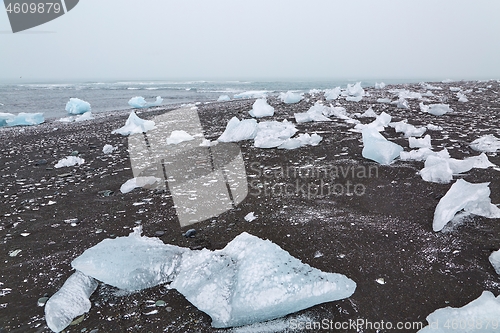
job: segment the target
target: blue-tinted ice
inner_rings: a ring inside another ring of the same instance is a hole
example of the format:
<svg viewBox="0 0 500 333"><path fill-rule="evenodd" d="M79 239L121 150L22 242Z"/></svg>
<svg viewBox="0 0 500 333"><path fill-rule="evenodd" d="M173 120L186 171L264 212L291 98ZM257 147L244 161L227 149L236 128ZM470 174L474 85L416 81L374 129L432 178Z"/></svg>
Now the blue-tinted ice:
<svg viewBox="0 0 500 333"><path fill-rule="evenodd" d="M24 126L38 125L44 122L44 118L43 113L20 113L16 115L9 113L0 113L0 127Z"/></svg>
<svg viewBox="0 0 500 333"><path fill-rule="evenodd" d="M388 141L385 137L380 134L376 128L367 127L362 129L363 146L362 155L364 157L373 160L381 164L386 165L390 164L395 158L399 157L400 153L404 150L402 147L392 142Z"/></svg>

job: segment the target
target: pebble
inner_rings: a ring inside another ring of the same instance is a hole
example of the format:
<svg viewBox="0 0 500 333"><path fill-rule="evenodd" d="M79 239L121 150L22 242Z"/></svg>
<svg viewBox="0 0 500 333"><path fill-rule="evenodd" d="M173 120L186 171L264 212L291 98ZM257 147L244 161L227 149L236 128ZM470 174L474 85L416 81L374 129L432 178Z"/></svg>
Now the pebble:
<svg viewBox="0 0 500 333"><path fill-rule="evenodd" d="M190 229L183 235L187 238L191 238L195 236L196 234L196 230L194 229Z"/></svg>
<svg viewBox="0 0 500 333"><path fill-rule="evenodd" d="M15 257L23 250L19 249L18 250L14 250L9 252L9 256L11 257Z"/></svg>
<svg viewBox="0 0 500 333"><path fill-rule="evenodd" d="M42 297L38 299L37 305L40 307L46 306L45 305L47 301L48 301L49 297Z"/></svg>
<svg viewBox="0 0 500 333"><path fill-rule="evenodd" d="M156 300L155 306L161 307L166 306L166 302L165 302L162 300L158 300L157 302Z"/></svg>
<svg viewBox="0 0 500 333"><path fill-rule="evenodd" d="M38 161L34 164L37 166L41 165L45 165L48 164L48 161L44 159L42 159Z"/></svg>
<svg viewBox="0 0 500 333"><path fill-rule="evenodd" d="M108 197L114 194L114 191L110 190L106 190L98 192L98 193L104 197Z"/></svg>
<svg viewBox="0 0 500 333"><path fill-rule="evenodd" d="M156 237L160 237L164 235L165 233L166 232L159 230L161 231L156 231L155 234Z"/></svg>
<svg viewBox="0 0 500 333"><path fill-rule="evenodd" d="M166 311L169 312L173 311L172 310L172 307L166 307Z"/></svg>
<svg viewBox="0 0 500 333"><path fill-rule="evenodd" d="M79 152L75 150L76 151L71 152L70 156L71 155L72 156L76 156L80 153Z"/></svg>
<svg viewBox="0 0 500 333"><path fill-rule="evenodd" d="M63 174L59 174L58 176L62 178L71 176L73 174L69 173L65 173Z"/></svg>
<svg viewBox="0 0 500 333"><path fill-rule="evenodd" d="M64 221L65 223L70 224L77 224L79 223L79 219L77 218L73 218L65 220Z"/></svg>

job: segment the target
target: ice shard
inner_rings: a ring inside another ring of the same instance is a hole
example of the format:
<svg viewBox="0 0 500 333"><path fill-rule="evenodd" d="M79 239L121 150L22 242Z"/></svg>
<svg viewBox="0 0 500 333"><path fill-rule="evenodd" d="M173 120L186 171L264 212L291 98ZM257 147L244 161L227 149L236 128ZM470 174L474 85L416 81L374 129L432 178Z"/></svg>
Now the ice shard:
<svg viewBox="0 0 500 333"><path fill-rule="evenodd" d="M381 164L387 165L391 163L395 158L399 157L400 153L403 151L402 147L392 142L388 141L385 137L380 134L376 128L364 128L362 131L363 145L362 156L368 159L373 160Z"/></svg>
<svg viewBox="0 0 500 333"><path fill-rule="evenodd" d="M138 117L134 111L132 111L129 116L124 126L118 129L112 131L112 134L120 134L125 136L135 134L144 133L155 128L155 122L151 120L144 120Z"/></svg>

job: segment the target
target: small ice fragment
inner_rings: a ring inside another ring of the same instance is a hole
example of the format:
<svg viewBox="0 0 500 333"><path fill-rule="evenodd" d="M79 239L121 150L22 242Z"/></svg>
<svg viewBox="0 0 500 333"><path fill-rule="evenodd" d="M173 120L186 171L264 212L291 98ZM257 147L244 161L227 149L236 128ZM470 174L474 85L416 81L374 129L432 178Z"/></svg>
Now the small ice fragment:
<svg viewBox="0 0 500 333"><path fill-rule="evenodd" d="M250 222L251 222L258 218L257 217L255 214L254 216L254 212L251 212L249 213L244 217L245 221Z"/></svg>
<svg viewBox="0 0 500 333"><path fill-rule="evenodd" d="M361 131L366 128L370 128L379 131L377 132L384 131L385 127L389 125L391 121L391 117L388 113L383 112L379 115L378 115L374 121L368 124L357 124L354 128L354 130L359 131Z"/></svg>
<svg viewBox="0 0 500 333"><path fill-rule="evenodd" d="M340 87L336 87L332 89L325 89L324 91L324 95L326 100L337 100L341 93L341 89Z"/></svg>
<svg viewBox="0 0 500 333"><path fill-rule="evenodd" d="M489 255L489 260L496 272L496 273L500 275L500 250L498 250L493 252L492 252L490 256Z"/></svg>
<svg viewBox="0 0 500 333"><path fill-rule="evenodd" d="M23 250L19 249L16 249L18 250L9 251L9 256L11 257L15 257Z"/></svg>
<svg viewBox="0 0 500 333"><path fill-rule="evenodd" d="M489 134L491 135L486 135L479 138L475 140L470 144L471 148L477 151L484 152L494 153L500 150L500 139L499 139L493 135Z"/></svg>
<svg viewBox="0 0 500 333"><path fill-rule="evenodd" d="M314 258L318 258L323 257L323 253L319 251L316 251L314 255Z"/></svg>
<svg viewBox="0 0 500 333"><path fill-rule="evenodd" d="M273 116L274 114L274 108L268 104L266 98L260 98L262 99L257 99L254 103L251 110L250 109L249 113L251 116L256 118L260 118L268 116Z"/></svg>
<svg viewBox="0 0 500 333"><path fill-rule="evenodd" d="M395 158L399 157L400 153L403 149L402 147L394 143L389 141L376 130L378 129L370 128L364 128L362 131L363 145L362 156L368 159L373 160L381 164L387 165L391 163Z"/></svg>
<svg viewBox="0 0 500 333"><path fill-rule="evenodd" d="M91 105L87 102L77 98L69 98L71 99L67 102L65 110L70 114L75 114L73 115L82 114L91 111Z"/></svg>
<svg viewBox="0 0 500 333"><path fill-rule="evenodd" d="M382 89L386 87L386 84L383 82L379 82L381 83L376 82L375 85L375 89Z"/></svg>
<svg viewBox="0 0 500 333"><path fill-rule="evenodd" d="M156 177L150 176L146 176L148 177L136 177L128 180L123 184L121 185L120 190L123 193L127 193L138 187L148 188L155 184L156 183L161 181L161 179Z"/></svg>
<svg viewBox="0 0 500 333"><path fill-rule="evenodd" d="M431 143L431 139L430 135L426 134L424 138L419 139L414 137L409 137L409 147L412 148L430 148L432 147Z"/></svg>
<svg viewBox="0 0 500 333"><path fill-rule="evenodd" d="M420 127L418 128L413 125L407 123L407 120L401 120L403 121L389 123L389 126L394 128L397 133L402 132L404 133L405 137L419 137L423 135L426 132L427 128L425 127Z"/></svg>
<svg viewBox="0 0 500 333"><path fill-rule="evenodd" d="M388 104L393 102L392 101L390 98L378 98L377 101L379 103L384 103Z"/></svg>
<svg viewBox="0 0 500 333"><path fill-rule="evenodd" d="M279 146L284 143L287 139L291 138L297 131L297 130L293 124L285 119L283 122L273 121L267 121L258 123L257 128L257 134L254 140L254 146L258 148L274 148Z"/></svg>
<svg viewBox="0 0 500 333"><path fill-rule="evenodd" d="M84 159L81 158L76 156L68 156L60 160L56 163L54 167L56 168L69 167L77 165L81 165L85 163Z"/></svg>
<svg viewBox="0 0 500 333"><path fill-rule="evenodd" d="M229 101L231 100L229 96L227 95L220 95L217 100L217 102L222 102Z"/></svg>
<svg viewBox="0 0 500 333"><path fill-rule="evenodd" d="M438 309L426 317L426 321L430 324L416 333L433 333L456 332L474 332L495 333L499 327L494 323L498 323L500 316L500 296L496 297L489 291L483 291L481 296L460 308L455 308L449 307ZM474 323L473 329L462 329L461 323L466 323L465 327L472 327L468 324ZM456 323L456 328L450 325ZM476 330L474 327L480 327Z"/></svg>
<svg viewBox="0 0 500 333"><path fill-rule="evenodd" d="M458 101L464 103L469 101L465 94L461 93L462 92L457 92Z"/></svg>
<svg viewBox="0 0 500 333"><path fill-rule="evenodd" d="M363 114L359 115L358 117L362 118L366 117L371 118L376 118L378 116L375 112L371 106L370 108L366 110Z"/></svg>
<svg viewBox="0 0 500 333"><path fill-rule="evenodd" d="M303 98L302 94L294 93L293 91L289 91L285 93L284 92L280 93L279 97L283 103L288 104L293 104L297 103L303 99Z"/></svg>
<svg viewBox="0 0 500 333"><path fill-rule="evenodd" d="M198 145L201 147L210 147L211 145L211 141L207 139L205 139L202 141L203 142Z"/></svg>
<svg viewBox="0 0 500 333"><path fill-rule="evenodd" d="M134 111L132 111L129 116L124 126L118 129L112 131L112 134L120 134L124 136L133 134L144 133L155 128L155 122L151 120L144 120L138 117Z"/></svg>
<svg viewBox="0 0 500 333"><path fill-rule="evenodd" d="M445 114L449 112L453 112L453 111L449 106L448 104L435 104L425 105L421 102L419 105L422 112L431 114L436 116L440 116Z"/></svg>
<svg viewBox="0 0 500 333"><path fill-rule="evenodd" d="M332 120L324 116L330 112L328 107L324 106L321 102L317 101L307 112L301 113L296 113L294 114L296 122L301 123L315 121L321 122L322 121L330 121Z"/></svg>
<svg viewBox="0 0 500 333"><path fill-rule="evenodd" d="M363 88L361 86L361 82L357 82L356 84L347 84L347 88L342 93L343 96L350 97L348 96L355 97L361 97L365 96L365 92Z"/></svg>
<svg viewBox="0 0 500 333"><path fill-rule="evenodd" d="M428 158L426 157L433 155L444 158L448 158L450 157L448 152L446 148L445 147L442 151L436 152L435 152L428 148L421 148L417 150L412 150L408 152L404 152L404 151L400 153L400 159L403 160L409 161L413 160L414 161L424 161Z"/></svg>
<svg viewBox="0 0 500 333"><path fill-rule="evenodd" d="M397 107L397 108L408 109L409 109L409 106L407 100L403 98L401 98L395 103Z"/></svg>
<svg viewBox="0 0 500 333"><path fill-rule="evenodd" d="M238 99L258 98L265 98L269 92L270 91L262 90L260 91L248 91L237 94L234 95L233 98Z"/></svg>
<svg viewBox="0 0 500 333"><path fill-rule="evenodd" d="M386 283L384 278L379 278L375 280L378 284L384 285Z"/></svg>
<svg viewBox="0 0 500 333"><path fill-rule="evenodd" d="M74 318L89 311L91 307L91 303L89 300L90 295L94 292L98 285L97 281L79 271L77 271L67 279L63 285L45 304L45 317L48 327L55 332L59 332L65 329L72 322Z"/></svg>
<svg viewBox="0 0 500 333"><path fill-rule="evenodd" d="M178 144L182 142L194 140L194 137L189 134L185 131L183 130L174 130L168 138L166 139L167 145L176 144Z"/></svg>
<svg viewBox="0 0 500 333"><path fill-rule="evenodd" d="M433 231L441 231L447 223L452 220L456 213L463 209L465 212L489 218L500 218L500 208L491 203L490 194L489 183L478 183L476 184L470 183L462 179L458 179L451 187L445 195L439 202L435 210L433 224Z"/></svg>
<svg viewBox="0 0 500 333"><path fill-rule="evenodd" d="M154 106L160 106L163 101L163 99L159 96L157 96L155 102L148 102L141 96L137 96L132 98L131 98L128 103L131 107L136 108L146 108Z"/></svg>
<svg viewBox="0 0 500 333"><path fill-rule="evenodd" d="M21 233L20 235L24 237L26 237L30 235L30 233Z"/></svg>
<svg viewBox="0 0 500 333"><path fill-rule="evenodd" d="M110 154L117 149L119 148L113 146L109 144L106 144L103 148L103 150L102 150L104 154Z"/></svg>
<svg viewBox="0 0 500 333"><path fill-rule="evenodd" d="M435 131L440 131L444 129L440 126L434 125L429 123L427 126L426 126L428 130Z"/></svg>
<svg viewBox="0 0 500 333"><path fill-rule="evenodd" d="M254 139L257 133L257 121L254 119L245 119L240 121L237 117L234 117L227 123L225 131L222 134L216 141L223 142L235 142Z"/></svg>

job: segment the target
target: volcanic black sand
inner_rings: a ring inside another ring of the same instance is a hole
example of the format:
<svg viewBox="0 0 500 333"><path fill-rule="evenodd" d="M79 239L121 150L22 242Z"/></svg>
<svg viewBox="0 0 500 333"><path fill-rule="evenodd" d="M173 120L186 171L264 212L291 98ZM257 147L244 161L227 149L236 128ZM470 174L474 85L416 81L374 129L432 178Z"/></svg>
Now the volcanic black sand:
<svg viewBox="0 0 500 333"><path fill-rule="evenodd" d="M469 216L460 223L437 233L432 231L432 220L436 204L452 185L424 182L418 173L424 163L396 161L389 166L381 166L362 157L361 134L347 131L354 126L333 117L334 121L298 124L299 133L319 133L324 139L318 146L287 150L254 148L251 141L239 142L246 168L250 194L237 207L216 217L181 229L169 191L138 189L123 195L118 188L132 176L126 137L110 133L124 124L129 112L114 112L100 115L93 121L69 124L50 122L34 127L0 129L0 235L2 244L0 254L0 332L50 332L45 323L43 307L37 305L38 298L54 294L72 273L70 262L88 248L107 238L128 235L136 224L142 224L144 235L154 237L156 232L163 231L162 242L195 249L221 249L236 236L244 231L275 243L303 262L324 271L344 274L358 283L355 293L348 299L322 304L288 316L295 319L300 315L319 321L326 319L338 322L361 319L372 322L421 322L426 325L426 315L445 306L460 307L479 297L484 290L500 294L500 279L487 259L491 252L500 248L500 220ZM370 94L358 103L339 100L349 113L364 112L370 105L378 113L385 111L396 121L406 119L413 125L439 124L443 131L429 131L435 151L446 147L454 158L479 155L469 147L470 142L486 134L500 135L500 85L497 81L437 83L444 90L435 90L427 103L447 102L455 112L439 116L421 113L417 100L408 100L411 109L399 109L395 105L376 103L377 98L394 96L388 89L401 88L423 93L427 90L419 85L390 86L384 89L365 89ZM107 285L101 284L91 298L92 308L80 323L66 328L66 332L216 332L210 325L210 317L193 306L178 292L163 285L129 295ZM378 174L364 177L350 174L334 180L338 183L363 184L364 194L319 193L298 191L293 196L280 193L278 183L317 185L321 183L320 177L292 174L274 174L279 169L297 170L307 166L319 170L326 167L377 168ZM219 137L231 117L247 118L254 100L238 100L199 105L199 115L206 137L213 140ZM470 182L490 182L492 203L500 203L500 170L476 168L460 177ZM322 95L308 96L298 104L286 105L274 97L267 100L277 111L272 119L293 121L293 112L305 112L317 99L323 99ZM86 160L82 166L54 169L55 162L73 153ZM408 150L408 140L388 127L382 134ZM157 108L138 112L142 119L151 119L173 108ZM473 90L467 94L470 102L460 103L451 87ZM109 155L102 154L104 144L116 145L119 149ZM185 238L183 234L189 227L198 230L194 238ZM500 155L488 154L490 162L500 166ZM253 211L259 218L247 223L243 217ZM166 302L166 306L153 306L158 299ZM374 119L364 118L365 123Z"/></svg>

